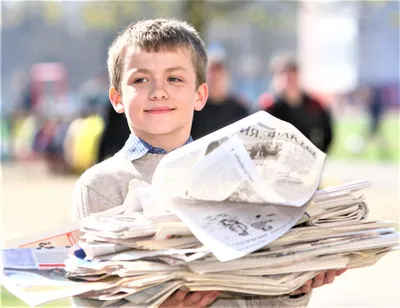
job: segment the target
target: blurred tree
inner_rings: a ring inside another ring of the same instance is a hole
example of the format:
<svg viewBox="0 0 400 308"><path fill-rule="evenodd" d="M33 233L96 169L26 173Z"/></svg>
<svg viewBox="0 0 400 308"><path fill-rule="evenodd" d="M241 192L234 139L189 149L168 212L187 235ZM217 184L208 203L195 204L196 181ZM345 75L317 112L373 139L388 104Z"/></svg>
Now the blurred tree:
<svg viewBox="0 0 400 308"><path fill-rule="evenodd" d="M370 1L372 0L366 1L364 0L363 2L368 5L379 8L382 8L386 6L390 1L386 0L374 0Z"/></svg>
<svg viewBox="0 0 400 308"><path fill-rule="evenodd" d="M83 21L88 28L109 30L114 32L132 22L146 18L150 18L170 16L176 15L176 7L179 2L163 1L89 1L84 3L82 10L83 10Z"/></svg>
<svg viewBox="0 0 400 308"><path fill-rule="evenodd" d="M231 24L233 19L237 22L243 22L251 24L264 29L269 29L275 32L292 31L293 29L293 24L297 22L293 17L293 12L297 10L300 2L294 1L271 1L267 2L253 1L243 2L245 1L228 1L206 1L207 9L207 15L206 20L218 20L221 22L225 21Z"/></svg>
<svg viewBox="0 0 400 308"><path fill-rule="evenodd" d="M185 0L183 12L184 12L187 21L194 26L194 27L199 33L202 38L205 38L205 31L206 23L208 15L208 8L205 0Z"/></svg>
<svg viewBox="0 0 400 308"><path fill-rule="evenodd" d="M61 3L56 1L44 1L42 2L43 8L43 18L46 24L49 25L53 25L58 23L62 20L63 16L62 10Z"/></svg>
<svg viewBox="0 0 400 308"><path fill-rule="evenodd" d="M27 15L27 6L25 5L21 2L3 2L2 0L1 5L1 28L12 28L17 26L23 22Z"/></svg>
<svg viewBox="0 0 400 308"><path fill-rule="evenodd" d="M170 17L175 16L173 17L178 17L179 11L182 5L182 1L145 1L143 4L143 10L146 14L146 17L155 18Z"/></svg>
<svg viewBox="0 0 400 308"><path fill-rule="evenodd" d="M122 16L117 16L119 11L119 5L124 2L119 2L97 1L88 1L83 4L82 10L82 14L83 22L87 28L108 29L115 30Z"/></svg>
<svg viewBox="0 0 400 308"><path fill-rule="evenodd" d="M400 12L398 11L393 11L392 13L391 11L389 18L389 22L391 26L399 28L400 26Z"/></svg>

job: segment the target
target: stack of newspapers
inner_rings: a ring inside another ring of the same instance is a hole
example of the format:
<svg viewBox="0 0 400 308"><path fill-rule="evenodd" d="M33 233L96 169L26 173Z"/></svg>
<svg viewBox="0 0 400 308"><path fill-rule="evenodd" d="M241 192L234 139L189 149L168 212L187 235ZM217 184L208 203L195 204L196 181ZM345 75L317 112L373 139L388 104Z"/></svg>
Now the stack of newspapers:
<svg viewBox="0 0 400 308"><path fill-rule="evenodd" d="M135 180L131 181L125 202L120 206L101 213L94 214L79 223L79 237L75 226L50 238L33 241L34 245L15 245L23 248L3 249L3 285L31 306L71 296L103 301L102 306L157 307L175 291L182 288L194 291L219 290L224 297L274 296L288 294L297 289L320 272L330 269L366 267L374 264L383 256L399 247L399 235L393 222L367 220L368 208L364 193L371 183L365 180L319 190L325 155L292 126L275 118L264 112L260 112L168 154L157 167L151 185ZM64 237L69 239L70 247L60 246Z"/></svg>

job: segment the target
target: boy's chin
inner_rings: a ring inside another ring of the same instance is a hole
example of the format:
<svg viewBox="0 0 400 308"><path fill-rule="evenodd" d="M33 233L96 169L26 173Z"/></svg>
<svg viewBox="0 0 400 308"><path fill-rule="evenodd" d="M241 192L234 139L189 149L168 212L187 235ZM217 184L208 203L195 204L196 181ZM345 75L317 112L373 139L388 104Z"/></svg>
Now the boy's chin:
<svg viewBox="0 0 400 308"><path fill-rule="evenodd" d="M170 135L176 134L176 131L179 129L175 127L151 127L146 130L147 134L156 136L159 135L161 136Z"/></svg>

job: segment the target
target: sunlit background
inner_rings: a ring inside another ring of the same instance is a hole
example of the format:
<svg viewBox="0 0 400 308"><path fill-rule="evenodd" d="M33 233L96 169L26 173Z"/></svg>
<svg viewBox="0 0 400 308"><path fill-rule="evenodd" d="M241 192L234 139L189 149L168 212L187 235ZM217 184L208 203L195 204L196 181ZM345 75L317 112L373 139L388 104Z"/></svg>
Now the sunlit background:
<svg viewBox="0 0 400 308"><path fill-rule="evenodd" d="M108 89L106 59L108 47L118 32L132 22L146 18L173 17L190 21L201 34L209 52L223 53L229 69L231 91L242 97L251 113L260 110L258 96L271 90L271 73L268 67L272 57L284 51L293 51L299 60L302 84L306 90L321 98L334 115L334 143L329 153L324 176L324 185L338 184L347 181L368 178L374 183L367 194L371 211L370 218L394 220L399 224L399 111L400 103L399 46L400 14L398 1L207 1L203 0L159 1L6 1L1 2L1 115L0 122L2 177L2 201L1 240L3 245L9 239L45 230L70 221L70 201L74 183L79 175L96 162L106 114L110 104L104 97ZM371 268L350 271L338 279L334 284L315 290L310 307L400 307L398 288L400 281L399 254L393 254ZM367 93L376 93L383 113L378 131L372 137L369 131L374 116L369 107L371 96ZM3 290L2 307L24 305ZM50 142L58 145L57 151L49 153Z"/></svg>

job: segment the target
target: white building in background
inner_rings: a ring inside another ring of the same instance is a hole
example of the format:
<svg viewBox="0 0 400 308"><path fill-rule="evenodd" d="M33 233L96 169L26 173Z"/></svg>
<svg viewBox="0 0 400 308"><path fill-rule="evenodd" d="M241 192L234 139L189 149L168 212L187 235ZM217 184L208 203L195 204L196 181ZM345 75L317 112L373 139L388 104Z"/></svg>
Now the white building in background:
<svg viewBox="0 0 400 308"><path fill-rule="evenodd" d="M298 53L302 68L302 79L306 87L319 92L332 93L342 93L351 91L363 84L382 86L394 84L399 84L399 10L397 1L382 1L377 3L370 1L345 1L325 2L304 0L299 10L298 21Z"/></svg>
<svg viewBox="0 0 400 308"><path fill-rule="evenodd" d="M360 5L359 32L358 46L359 78L361 83L381 85L399 83L400 81L400 3L397 1L379 1L364 3L364 5Z"/></svg>

